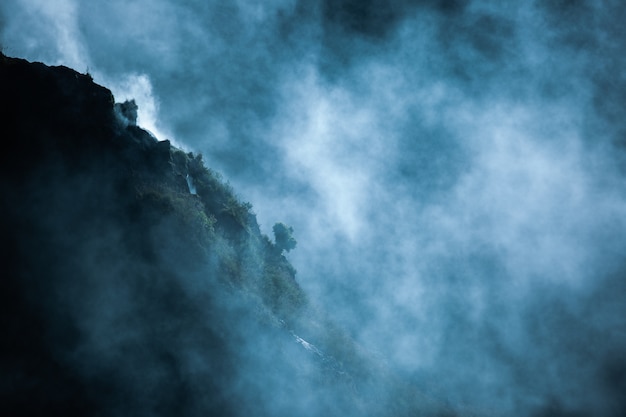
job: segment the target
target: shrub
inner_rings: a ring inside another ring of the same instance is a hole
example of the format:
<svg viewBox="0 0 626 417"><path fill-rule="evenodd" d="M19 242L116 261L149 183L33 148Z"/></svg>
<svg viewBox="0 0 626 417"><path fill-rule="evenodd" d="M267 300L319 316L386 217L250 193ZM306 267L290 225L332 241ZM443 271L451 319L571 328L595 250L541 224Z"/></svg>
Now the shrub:
<svg viewBox="0 0 626 417"><path fill-rule="evenodd" d="M277 223L273 226L273 230L275 238L275 245L278 251L286 250L288 252L296 247L297 241L292 237L293 232L293 228L287 226L283 223Z"/></svg>

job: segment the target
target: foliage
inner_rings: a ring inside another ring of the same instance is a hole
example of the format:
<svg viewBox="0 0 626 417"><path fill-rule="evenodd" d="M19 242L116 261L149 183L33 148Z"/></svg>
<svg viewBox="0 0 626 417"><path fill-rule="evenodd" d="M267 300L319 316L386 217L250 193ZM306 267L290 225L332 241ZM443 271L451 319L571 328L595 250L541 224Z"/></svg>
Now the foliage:
<svg viewBox="0 0 626 417"><path fill-rule="evenodd" d="M275 237L275 242L276 248L280 251L285 250L288 252L296 247L297 241L292 237L293 232L293 228L285 225L284 223L277 223L273 226L273 230Z"/></svg>
<svg viewBox="0 0 626 417"><path fill-rule="evenodd" d="M290 270L279 263L272 262L266 264L264 271L264 277L262 289L263 298L267 305L275 312L287 317L295 313L301 308L306 305L307 301L305 294L295 281L295 277L291 275Z"/></svg>
<svg viewBox="0 0 626 417"><path fill-rule="evenodd" d="M292 265L280 254L283 250L289 251L295 247L296 242L292 235L294 229L278 222L274 227L276 244L272 243L269 238L261 233L250 203L240 201L229 184L223 180L220 174L204 166L202 155L184 152L172 146L170 150L171 170L158 184L151 179L141 178L136 186L138 198L143 199L150 198L161 205L163 214L179 217L187 229L191 230L217 264L219 280L247 292L253 296L258 296L269 309L284 316L294 313L307 303L306 297L295 279L296 272ZM197 195L191 195L181 179L186 175L191 175L196 185Z"/></svg>

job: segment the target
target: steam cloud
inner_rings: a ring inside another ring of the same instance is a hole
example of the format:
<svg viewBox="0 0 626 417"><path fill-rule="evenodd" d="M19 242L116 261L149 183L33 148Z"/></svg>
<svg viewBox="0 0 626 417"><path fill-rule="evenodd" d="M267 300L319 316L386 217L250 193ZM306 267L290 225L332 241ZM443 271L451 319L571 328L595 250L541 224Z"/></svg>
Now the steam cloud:
<svg viewBox="0 0 626 417"><path fill-rule="evenodd" d="M90 70L97 81L113 85L117 100L136 98L140 110L139 121L161 139L164 131L186 147L202 152L209 164L225 174L245 199L252 202L265 233L279 219L294 227L299 246L289 257L298 270L299 283L367 348L375 352L390 366L450 403L506 415L623 415L626 410L626 251L626 193L624 169L626 35L623 28L626 6L617 1L535 2L517 4L483 1L302 1L232 2L116 1L100 2L11 0L0 5L0 38L7 54Z"/></svg>

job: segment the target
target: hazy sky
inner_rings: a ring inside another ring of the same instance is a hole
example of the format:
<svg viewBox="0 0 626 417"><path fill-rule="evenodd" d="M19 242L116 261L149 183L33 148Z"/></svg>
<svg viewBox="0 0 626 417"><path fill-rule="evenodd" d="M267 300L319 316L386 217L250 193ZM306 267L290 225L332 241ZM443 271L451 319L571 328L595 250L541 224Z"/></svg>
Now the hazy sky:
<svg viewBox="0 0 626 417"><path fill-rule="evenodd" d="M626 409L626 157L626 3L616 0L574 1L352 0L184 1L162 0L4 0L0 5L0 40L5 54L91 72L96 81L112 89L118 101L134 97L139 105L139 123L161 139L168 138L188 150L203 153L207 165L223 173L243 199L252 203L265 234L280 220L294 227L299 246L289 254L302 286L368 349L413 380L437 390L451 402L492 409L504 414L621 415Z"/></svg>

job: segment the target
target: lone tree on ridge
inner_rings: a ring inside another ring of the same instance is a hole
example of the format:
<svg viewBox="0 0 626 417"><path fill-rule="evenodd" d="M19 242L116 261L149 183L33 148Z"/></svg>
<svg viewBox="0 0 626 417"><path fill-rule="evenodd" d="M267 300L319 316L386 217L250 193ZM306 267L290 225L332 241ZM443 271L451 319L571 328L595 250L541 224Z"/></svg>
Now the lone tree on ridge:
<svg viewBox="0 0 626 417"><path fill-rule="evenodd" d="M296 247L297 241L292 237L293 232L293 228L288 226L281 222L280 222L273 225L273 230L275 238L275 245L278 250L282 252L284 250L288 252Z"/></svg>

